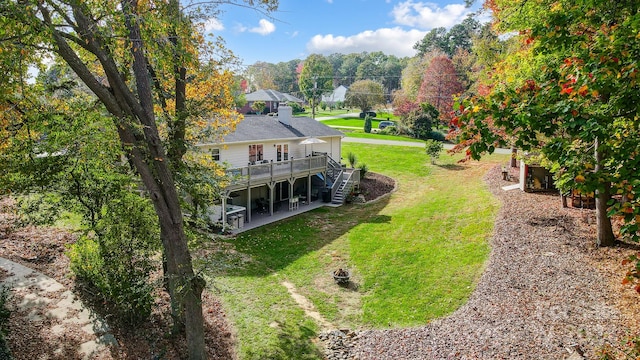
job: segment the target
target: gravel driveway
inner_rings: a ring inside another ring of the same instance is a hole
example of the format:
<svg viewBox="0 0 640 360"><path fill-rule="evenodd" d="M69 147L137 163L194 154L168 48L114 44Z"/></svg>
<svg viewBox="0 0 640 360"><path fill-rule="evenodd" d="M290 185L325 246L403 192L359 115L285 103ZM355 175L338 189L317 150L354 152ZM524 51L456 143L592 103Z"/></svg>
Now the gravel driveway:
<svg viewBox="0 0 640 360"><path fill-rule="evenodd" d="M617 345L632 319L619 310L620 287L614 291L614 284L620 284L623 273L612 273L601 266L604 261L619 262L605 258L608 250L596 250L593 246L592 227L585 222L592 212L573 209L563 209L557 196L525 193L518 190L504 191L500 187L511 184L501 179L500 169L496 168L487 175L487 183L491 190L502 202L503 206L496 220L494 236L491 241L492 251L486 269L467 304L448 317L434 321L423 327L393 330L370 330L357 333L351 341L350 359L563 359L577 350L588 359L597 358L596 351L606 342Z"/></svg>

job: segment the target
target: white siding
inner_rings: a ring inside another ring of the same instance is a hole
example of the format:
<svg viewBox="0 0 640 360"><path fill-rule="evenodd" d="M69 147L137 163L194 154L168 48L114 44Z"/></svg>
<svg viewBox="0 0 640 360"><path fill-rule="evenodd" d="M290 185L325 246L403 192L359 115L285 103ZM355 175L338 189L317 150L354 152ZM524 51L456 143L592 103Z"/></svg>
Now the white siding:
<svg viewBox="0 0 640 360"><path fill-rule="evenodd" d="M298 145L303 139L296 140L268 141L248 143L241 143L218 145L207 145L202 147L202 150L207 151L212 148L220 148L220 163L227 162L232 168L245 167L249 162L249 145L253 144L258 145L262 144L264 153L263 158L269 161L276 161L276 144L289 144L289 159L294 158L301 158L310 154L312 150L316 152L325 152L336 161L340 163L341 151L341 137L335 136L333 137L325 137L319 138L327 142L318 144L308 145Z"/></svg>

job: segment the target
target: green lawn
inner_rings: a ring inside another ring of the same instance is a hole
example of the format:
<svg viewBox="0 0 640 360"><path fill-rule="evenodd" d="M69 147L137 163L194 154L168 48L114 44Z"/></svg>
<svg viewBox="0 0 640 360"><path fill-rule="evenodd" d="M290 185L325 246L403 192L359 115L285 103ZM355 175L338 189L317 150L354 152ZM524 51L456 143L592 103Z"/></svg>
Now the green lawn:
<svg viewBox="0 0 640 360"><path fill-rule="evenodd" d="M349 109L342 109L328 110L317 109L315 116L320 117L338 116L353 113L360 113L360 109L351 108ZM382 111L374 110L376 113L376 118L379 119L386 120L388 116L389 120L397 120L397 116L393 115L393 113ZM312 117L312 112L308 107L305 112L295 114L295 116L303 116Z"/></svg>
<svg viewBox="0 0 640 360"><path fill-rule="evenodd" d="M321 120L322 123L335 128L343 132L347 137L379 139L400 141L423 142L423 140L413 138L405 136L381 134L375 133L364 133L364 120L357 118L340 118L342 119ZM372 128L377 130L379 122L384 120L372 120Z"/></svg>
<svg viewBox="0 0 640 360"><path fill-rule="evenodd" d="M396 141L415 142L424 142L424 140L403 136L397 135L389 135L373 133L366 133L362 130L342 129L338 129L343 132L346 137L361 138L373 139L390 140Z"/></svg>
<svg viewBox="0 0 640 360"><path fill-rule="evenodd" d="M482 176L492 164L508 161L506 156L494 156L466 165L457 164L458 157L443 155L438 165L431 165L422 148L343 143L343 154L354 152L361 163L366 163L370 170L391 176L398 181L398 191L382 201L366 205L348 205L338 208L324 208L241 234L234 239L216 240L211 246L216 250L199 260L214 292L222 300L229 319L237 333L239 359L322 359L313 341L321 329L315 321L303 313L281 282L286 281L294 284L297 292L311 301L316 310L336 328L380 328L417 326L452 312L466 301L484 267L489 251L488 242L498 205L486 188ZM339 267L350 269L355 286L344 288L333 283L331 272Z"/></svg>
<svg viewBox="0 0 640 360"><path fill-rule="evenodd" d="M325 120L321 120L321 122L328 126L335 127L348 127L346 128L355 127L360 129L364 129L364 120L356 117L348 117L350 118L345 118ZM378 128L379 121L386 121L386 119L372 119L372 128Z"/></svg>

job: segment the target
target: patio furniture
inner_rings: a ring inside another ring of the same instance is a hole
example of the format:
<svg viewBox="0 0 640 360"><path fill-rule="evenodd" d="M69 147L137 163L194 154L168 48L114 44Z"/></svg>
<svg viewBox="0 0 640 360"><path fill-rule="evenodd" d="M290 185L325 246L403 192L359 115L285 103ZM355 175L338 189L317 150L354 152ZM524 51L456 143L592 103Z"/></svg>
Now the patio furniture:
<svg viewBox="0 0 640 360"><path fill-rule="evenodd" d="M295 197L289 198L289 209L290 211L298 209L299 203L299 199L296 195Z"/></svg>
<svg viewBox="0 0 640 360"><path fill-rule="evenodd" d="M255 200L256 207L256 211L259 213L266 213L268 208L269 204L266 199L262 198L260 198Z"/></svg>

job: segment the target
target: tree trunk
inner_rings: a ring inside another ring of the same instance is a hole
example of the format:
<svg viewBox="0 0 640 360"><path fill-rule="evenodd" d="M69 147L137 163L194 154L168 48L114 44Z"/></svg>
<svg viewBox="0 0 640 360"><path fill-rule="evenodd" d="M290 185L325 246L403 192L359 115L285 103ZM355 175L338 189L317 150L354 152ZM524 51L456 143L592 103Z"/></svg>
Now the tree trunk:
<svg viewBox="0 0 640 360"><path fill-rule="evenodd" d="M183 218L177 191L162 143L156 126L150 80L139 23L130 17L126 20L132 43L133 70L136 81L137 95L143 112L136 113L137 117L144 126L144 141L149 152L145 161L135 161L142 170L141 175L153 201L160 223L162 239L166 255L173 314L180 327L184 322L189 358L193 360L206 359L204 339L204 325L201 302L201 294L204 287L204 280L195 276L183 226ZM135 13L136 0L123 0L123 10Z"/></svg>
<svg viewBox="0 0 640 360"><path fill-rule="evenodd" d="M613 233L611 221L607 214L607 203L610 198L610 184L606 183L602 191L597 191L596 200L595 198L596 206L597 241L597 247L612 246L615 244L615 237Z"/></svg>
<svg viewBox="0 0 640 360"><path fill-rule="evenodd" d="M601 189L596 190L596 200L595 198L596 208L597 240L596 241L597 246L612 246L615 242L615 236L614 236L610 219L607 214L607 204L610 198L610 192L611 184L606 180L601 185ZM595 171L598 175L602 170L602 153L600 148L599 150L599 140L596 138L595 145Z"/></svg>
<svg viewBox="0 0 640 360"><path fill-rule="evenodd" d="M185 327L189 359L198 360L206 358L204 339L204 325L201 302L201 295L204 288L204 280L194 275L183 224L183 219L178 194L155 120L149 73L141 34L136 0L122 0L122 10L126 17L126 26L129 31L133 61L132 73L135 77L136 93L129 88L127 82L110 53L95 33L98 28L93 17L83 11L87 9L79 5L70 5L77 24L84 48L94 54L98 60L108 81L108 86L99 81L70 46L66 37L59 31L43 3L38 5L44 25L48 26L57 47L57 52L100 100L114 117L115 126L122 144L149 193L159 220L162 241L165 252L169 286L174 318Z"/></svg>
<svg viewBox="0 0 640 360"><path fill-rule="evenodd" d="M170 214L160 211L158 215L161 223L161 234L167 260L167 267L169 290L171 295L172 311L176 327L185 330L188 349L189 359L206 359L206 353L204 343L204 321L201 304L201 296L205 284L202 278L195 276L191 263L191 258L187 246L187 241L181 222L176 223L171 218Z"/></svg>
<svg viewBox="0 0 640 360"><path fill-rule="evenodd" d="M517 167L517 148L513 147L511 147L511 152L510 167L514 168Z"/></svg>

